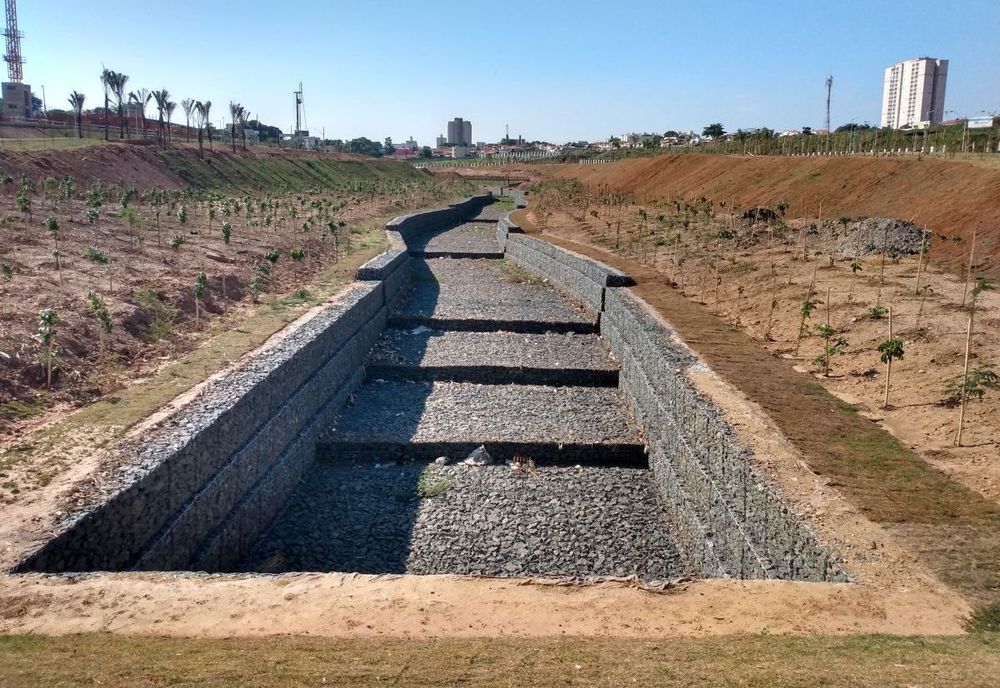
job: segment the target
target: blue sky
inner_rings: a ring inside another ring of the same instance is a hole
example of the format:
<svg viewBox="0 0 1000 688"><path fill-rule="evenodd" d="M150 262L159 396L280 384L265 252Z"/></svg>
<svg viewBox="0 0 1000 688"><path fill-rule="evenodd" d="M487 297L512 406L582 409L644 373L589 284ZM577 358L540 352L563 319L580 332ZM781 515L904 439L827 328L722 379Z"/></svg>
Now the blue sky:
<svg viewBox="0 0 1000 688"><path fill-rule="evenodd" d="M66 96L75 89L87 94L87 107L99 105L101 65L130 74L129 88L168 88L178 102L185 97L213 100L217 121L235 98L263 120L289 130L294 120L292 91L303 81L309 129L332 138L408 138L430 145L453 115L472 120L475 140L497 140L508 122L512 136L558 141L601 138L627 131L700 130L706 123L721 121L728 130L765 125L776 129L823 126L824 76L834 75L833 124L879 120L883 68L898 60L924 55L950 59L946 108L966 116L1000 109L1000 0L872 0L684 3L625 0L412 2L390 0L247 2L104 0L97 4L19 2L26 80L39 94L44 84L48 107L67 107Z"/></svg>

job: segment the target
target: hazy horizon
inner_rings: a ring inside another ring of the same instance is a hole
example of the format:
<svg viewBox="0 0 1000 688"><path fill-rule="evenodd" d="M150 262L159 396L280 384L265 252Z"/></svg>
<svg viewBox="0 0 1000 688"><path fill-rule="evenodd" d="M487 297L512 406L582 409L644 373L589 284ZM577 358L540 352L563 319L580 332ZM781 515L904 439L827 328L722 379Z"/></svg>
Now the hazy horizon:
<svg viewBox="0 0 1000 688"><path fill-rule="evenodd" d="M286 3L280 17L269 3L251 0L238 11L184 0L168 5L106 1L99 12L84 6L58 7L19 3L25 80L50 108L67 109L70 90L84 92L88 109L104 104L99 78L102 65L130 75L129 90L167 88L178 103L185 97L213 100L215 122L227 116L228 101L238 100L265 123L289 130L294 122L293 91L303 81L309 130L330 138L415 139L429 146L454 115L472 120L474 140L497 141L509 123L511 135L556 142L601 139L628 131L701 130L707 123L721 121L728 131L765 125L777 129L824 126L824 77L834 75L832 124L878 123L884 67L921 54L950 60L946 105L950 118L1000 111L1000 3L974 0L944 6L922 0L910 3L906 11L851 0L825 10L794 2L771 2L746 12L743 3L724 0L709 14L692 7L667 8L654 2L464 3L444 2Z"/></svg>

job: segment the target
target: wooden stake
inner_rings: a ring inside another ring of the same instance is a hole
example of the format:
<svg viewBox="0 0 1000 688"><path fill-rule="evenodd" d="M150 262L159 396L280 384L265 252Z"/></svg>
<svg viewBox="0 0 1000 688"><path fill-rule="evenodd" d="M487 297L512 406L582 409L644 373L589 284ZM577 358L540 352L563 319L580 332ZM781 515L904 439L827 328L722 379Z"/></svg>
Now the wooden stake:
<svg viewBox="0 0 1000 688"><path fill-rule="evenodd" d="M879 283L877 293L876 305L880 305L881 295L884 282L884 274L885 258L887 249L888 231L888 226L886 226L883 239L883 247L881 253L880 268Z"/></svg>
<svg viewBox="0 0 1000 688"><path fill-rule="evenodd" d="M824 375L828 377L830 368L830 339L826 339L825 350L825 366ZM828 285L826 303L826 323L828 330L830 327L831 320L830 315L831 308L830 304L831 300L831 287Z"/></svg>
<svg viewBox="0 0 1000 688"><path fill-rule="evenodd" d="M973 324L975 309L975 298L969 316L964 361L963 380L958 431L955 444L960 447L962 443L965 416L967 401L967 391L970 361L970 355L973 332Z"/></svg>
<svg viewBox="0 0 1000 688"><path fill-rule="evenodd" d="M918 296L920 289L920 283L924 261L924 256L926 244L927 231L925 227L918 259L918 270L915 283L914 294Z"/></svg>
<svg viewBox="0 0 1000 688"><path fill-rule="evenodd" d="M802 336L802 330L805 324L806 317L806 313L803 307L801 314L800 325L797 335L796 347L794 352L796 356L799 352ZM808 303L811 299L815 287L816 271L817 270L814 266L814 273L808 289L806 299L804 303Z"/></svg>
<svg viewBox="0 0 1000 688"><path fill-rule="evenodd" d="M969 289L969 281L971 277L971 273L973 268L975 250L977 234L977 230L974 229L972 239L969 261L967 265L964 283L963 296L961 306L965 306Z"/></svg>
<svg viewBox="0 0 1000 688"><path fill-rule="evenodd" d="M892 357L889 355L887 362L887 370L883 408L888 408L889 402L890 383L892 363ZM892 315L892 307L890 306L888 310L888 323L889 335L888 339L890 342L893 338Z"/></svg>

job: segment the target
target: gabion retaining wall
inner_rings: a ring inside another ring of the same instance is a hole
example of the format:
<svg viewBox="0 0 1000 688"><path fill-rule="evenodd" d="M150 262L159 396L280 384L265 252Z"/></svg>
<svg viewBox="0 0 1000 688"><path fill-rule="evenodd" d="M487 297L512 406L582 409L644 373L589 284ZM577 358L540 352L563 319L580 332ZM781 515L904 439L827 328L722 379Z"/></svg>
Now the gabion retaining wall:
<svg viewBox="0 0 1000 688"><path fill-rule="evenodd" d="M430 230L439 229L456 224L477 214L480 209L492 201L492 193L470 197L462 201L450 205L444 208L401 216L394 219L386 225L386 229L394 246L408 245L411 240Z"/></svg>
<svg viewBox="0 0 1000 688"><path fill-rule="evenodd" d="M556 247L549 243L523 234L518 226L505 217L498 224L498 239L504 248L506 257L548 279L554 284L579 298L594 312L599 314L603 309L604 288L611 286L618 287L629 286L635 283L628 275L609 266Z"/></svg>
<svg viewBox="0 0 1000 688"><path fill-rule="evenodd" d="M209 383L195 401L150 432L120 478L121 487L105 501L63 520L59 533L15 567L15 571L169 570L174 569L221 570L241 560L313 462L318 432L330 424L351 393L363 383L363 361L385 327L389 313L406 292L410 279L409 257L404 250L390 250L372 259L357 271L358 283L344 298L241 365ZM431 229L475 215L491 196L473 197L443 209L396 218L386 226L400 242Z"/></svg>
<svg viewBox="0 0 1000 688"><path fill-rule="evenodd" d="M315 441L303 441L330 421L339 409L338 401L361 383L361 363L386 324L386 302L381 282L359 284L342 299L248 361L207 385L197 399L149 434L124 477L124 486L107 501L70 519L64 530L21 564L17 570L65 571L188 568L198 561L238 560L246 543L258 534L246 517L249 502L259 505L256 520L266 525L266 514L276 512L315 454Z"/></svg>
<svg viewBox="0 0 1000 688"><path fill-rule="evenodd" d="M632 281L622 272L538 240L518 234L518 228L505 217L498 225L498 237L505 245L508 257L585 301L600 314L600 333L621 363L620 386L646 436L650 463L662 503L677 527L677 536L688 566L706 577L768 578L819 581L840 581L848 579L837 558L822 545L806 521L791 511L779 488L769 481L711 401L701 396L682 372L696 360L673 340L672 333L637 295L623 287Z"/></svg>

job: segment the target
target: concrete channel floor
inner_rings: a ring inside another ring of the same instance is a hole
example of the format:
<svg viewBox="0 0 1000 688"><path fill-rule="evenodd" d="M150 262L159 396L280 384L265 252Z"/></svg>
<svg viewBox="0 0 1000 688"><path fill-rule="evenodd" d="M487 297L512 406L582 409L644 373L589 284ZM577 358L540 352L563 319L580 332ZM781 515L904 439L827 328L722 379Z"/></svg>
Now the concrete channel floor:
<svg viewBox="0 0 1000 688"><path fill-rule="evenodd" d="M668 578L685 573L655 491L639 432L618 390L616 365L593 330L573 330L580 325L595 326L595 316L538 279L510 279L511 269L504 261L466 257L500 248L485 242L482 228L474 224L446 229L421 246L448 246L452 257L415 259L415 286L369 357L366 382L318 444L318 460L240 569L250 571L354 571L370 573L445 573L499 576L636 576L647 581ZM491 454L485 465L471 465L462 461L480 444ZM524 371L551 377L526 385Z"/></svg>

